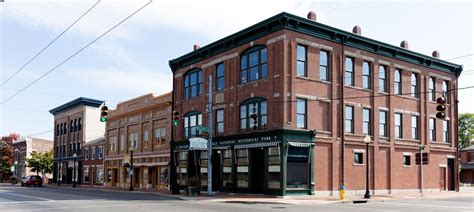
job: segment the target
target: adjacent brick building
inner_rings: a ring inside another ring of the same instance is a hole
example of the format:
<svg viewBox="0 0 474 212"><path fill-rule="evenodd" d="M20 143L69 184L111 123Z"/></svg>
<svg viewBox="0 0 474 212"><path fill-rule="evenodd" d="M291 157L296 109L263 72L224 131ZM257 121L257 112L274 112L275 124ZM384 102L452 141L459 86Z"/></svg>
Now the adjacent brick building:
<svg viewBox="0 0 474 212"><path fill-rule="evenodd" d="M36 175L36 173L31 171L27 166L26 161L30 156L33 151L43 153L53 151L53 141L45 139L37 138L26 136L28 137L23 137L18 140L13 141L13 160L16 165L15 175L19 177L19 178L30 175ZM45 180L50 178L53 176L50 174L43 176Z"/></svg>
<svg viewBox="0 0 474 212"><path fill-rule="evenodd" d="M424 165L423 185L424 191L454 190L457 183L456 138L457 120L457 80L462 70L462 66L441 60L436 50L431 57L410 51L406 40L398 47L367 38L362 36L360 27L355 27L352 33L334 28L317 22L314 13L309 14L307 19L286 13L281 13L236 33L201 48L195 45L195 50L169 62L173 75L173 107L181 115L180 126L173 128L173 152L171 174L174 188L184 188L189 176L201 176L202 186L207 184L207 156L205 151L189 150L190 137L206 137L196 126L208 124L207 105L208 101L209 75L213 82L213 155L212 159L214 189L223 191L260 193L286 195L292 193L315 194L335 194L341 185L353 192L363 192L365 188L366 151L363 139L367 134L373 139L369 149L370 159L370 188L372 193L378 194L421 190L420 166L415 164L415 156L420 145L425 145L425 150L429 155L429 164ZM436 119L435 98L444 93L448 100L447 119ZM312 128L317 132L315 137Z"/></svg>
<svg viewBox="0 0 474 212"><path fill-rule="evenodd" d="M460 160L461 164L460 177L460 182L466 184L470 185L474 184L474 145L471 145L461 150L460 151Z"/></svg>
<svg viewBox="0 0 474 212"><path fill-rule="evenodd" d="M77 183L82 184L83 175L82 177L83 158L82 152L83 145L93 140L104 136L105 130L105 124L100 121L100 108L103 104L103 101L81 97L72 101L68 102L49 111L54 117L54 152L53 175L53 182L58 184L63 183L72 184L74 175ZM73 164L75 160L77 164ZM73 174L75 166L75 174Z"/></svg>
<svg viewBox="0 0 474 212"><path fill-rule="evenodd" d="M129 188L131 181L133 187L137 189L168 189L169 175L169 170L168 166L170 153L169 152L171 135L170 131L171 125L171 93L168 93L158 96L151 94L144 95L118 104L115 110L111 110L108 114L106 137L105 168L107 176L106 186L114 188ZM133 170L130 170L131 160L131 151L133 151ZM132 181L129 180L131 175Z"/></svg>
<svg viewBox="0 0 474 212"><path fill-rule="evenodd" d="M88 142L83 146L83 167L82 182L84 185L97 186L103 186L104 182L104 166L103 162L104 154L104 150L105 140L103 136L99 138L95 139Z"/></svg>

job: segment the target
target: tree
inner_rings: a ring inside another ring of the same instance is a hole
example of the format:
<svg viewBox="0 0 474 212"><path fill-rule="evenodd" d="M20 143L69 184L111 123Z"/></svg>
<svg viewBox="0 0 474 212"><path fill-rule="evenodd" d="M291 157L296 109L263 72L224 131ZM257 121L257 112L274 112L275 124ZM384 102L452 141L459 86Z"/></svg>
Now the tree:
<svg viewBox="0 0 474 212"><path fill-rule="evenodd" d="M27 164L31 171L36 172L38 176L40 172L43 177L46 173L50 173L52 172L53 160L53 155L52 151L43 153L39 152L33 151L28 159L26 160Z"/></svg>
<svg viewBox="0 0 474 212"><path fill-rule="evenodd" d="M460 115L459 120L459 132L458 149L462 149L470 145L474 138L474 114L469 113L465 113Z"/></svg>
<svg viewBox="0 0 474 212"><path fill-rule="evenodd" d="M12 159L13 155L13 151L12 147L11 142L3 140L3 137L0 143L0 182L2 182L10 177L12 173L10 169L13 164L13 160Z"/></svg>

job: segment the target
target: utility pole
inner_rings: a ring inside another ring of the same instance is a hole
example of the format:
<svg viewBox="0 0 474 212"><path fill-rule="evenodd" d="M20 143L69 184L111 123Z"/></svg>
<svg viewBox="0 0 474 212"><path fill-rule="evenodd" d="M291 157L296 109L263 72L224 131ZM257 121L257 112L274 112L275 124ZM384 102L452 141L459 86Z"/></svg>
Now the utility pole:
<svg viewBox="0 0 474 212"><path fill-rule="evenodd" d="M213 129L212 124L213 120L212 116L213 112L212 104L213 100L212 86L212 73L209 77L209 94L208 115L208 126L209 130L208 135L208 156L207 161L208 173L208 186L207 188L208 192L208 196L212 196L212 160L211 162L212 156L212 141Z"/></svg>

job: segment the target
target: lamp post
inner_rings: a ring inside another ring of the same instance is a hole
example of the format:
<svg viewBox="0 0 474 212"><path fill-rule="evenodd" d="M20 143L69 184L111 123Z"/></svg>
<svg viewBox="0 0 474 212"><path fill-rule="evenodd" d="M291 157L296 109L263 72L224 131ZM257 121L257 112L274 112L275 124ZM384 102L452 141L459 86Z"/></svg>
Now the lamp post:
<svg viewBox="0 0 474 212"><path fill-rule="evenodd" d="M18 177L18 171L17 167L18 161L14 161L14 162L15 176Z"/></svg>
<svg viewBox="0 0 474 212"><path fill-rule="evenodd" d="M77 187L76 184L76 159L77 155L75 152L73 155L73 183L72 187L75 187L73 188Z"/></svg>
<svg viewBox="0 0 474 212"><path fill-rule="evenodd" d="M369 199L370 199L369 184L369 148L369 144L371 141L371 139L369 135L366 135L365 139L364 137L364 142L366 145L366 153L367 151L366 160L366 191L364 197L364 198Z"/></svg>
<svg viewBox="0 0 474 212"><path fill-rule="evenodd" d="M129 191L134 191L133 184L132 185L133 181L133 174L134 170L133 165L133 153L135 149L134 147L131 147L130 150L131 155L130 160L130 184Z"/></svg>

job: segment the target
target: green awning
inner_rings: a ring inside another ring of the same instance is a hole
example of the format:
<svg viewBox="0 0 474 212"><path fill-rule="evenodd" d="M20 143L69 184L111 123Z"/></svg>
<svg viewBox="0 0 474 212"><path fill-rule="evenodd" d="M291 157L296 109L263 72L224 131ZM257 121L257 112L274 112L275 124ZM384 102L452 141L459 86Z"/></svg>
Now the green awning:
<svg viewBox="0 0 474 212"><path fill-rule="evenodd" d="M253 143L237 145L234 146L235 149L240 149L257 148L268 147L279 146L277 145L281 142L262 142L260 143Z"/></svg>
<svg viewBox="0 0 474 212"><path fill-rule="evenodd" d="M302 142L288 142L288 145L296 147L309 147L314 143Z"/></svg>

